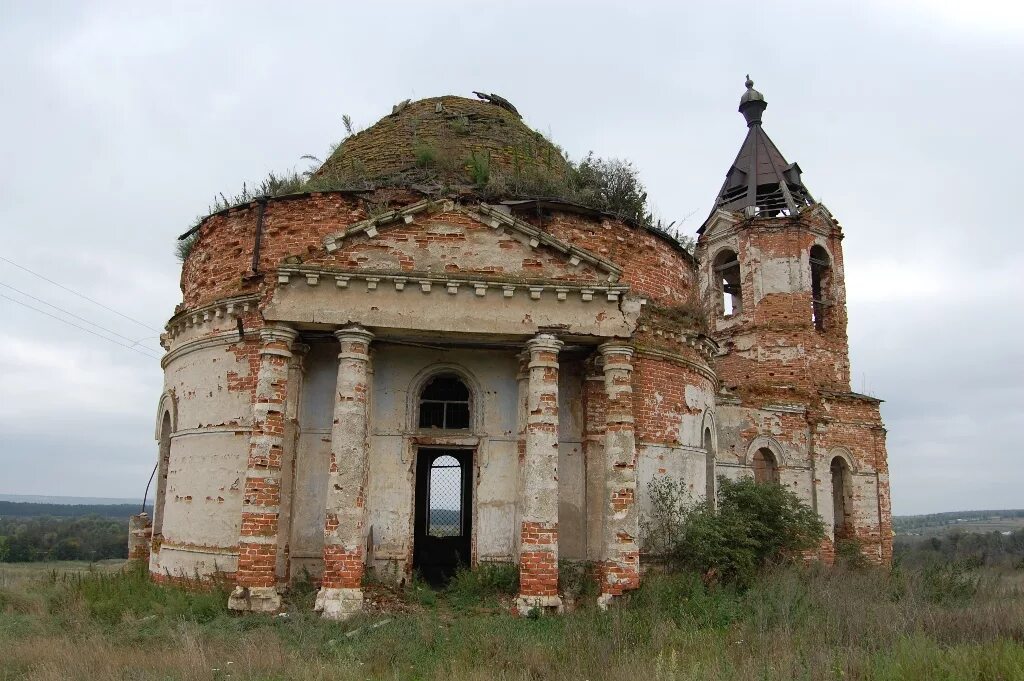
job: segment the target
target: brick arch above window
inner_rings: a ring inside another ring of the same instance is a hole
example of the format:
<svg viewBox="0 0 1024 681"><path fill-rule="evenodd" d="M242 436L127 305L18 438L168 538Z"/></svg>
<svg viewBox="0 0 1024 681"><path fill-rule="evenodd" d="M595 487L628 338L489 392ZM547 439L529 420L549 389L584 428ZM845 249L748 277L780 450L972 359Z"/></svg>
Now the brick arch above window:
<svg viewBox="0 0 1024 681"><path fill-rule="evenodd" d="M176 396L172 388L164 392L159 398L155 426L154 440L160 441L163 430L164 418L165 413L170 415L170 432L174 433L177 429L177 409Z"/></svg>
<svg viewBox="0 0 1024 681"><path fill-rule="evenodd" d="M754 455L759 449L768 449L774 456L779 469L787 465L787 459L784 446L775 439L769 436L759 436L752 441L748 446L744 457L743 464L748 466L752 464Z"/></svg>

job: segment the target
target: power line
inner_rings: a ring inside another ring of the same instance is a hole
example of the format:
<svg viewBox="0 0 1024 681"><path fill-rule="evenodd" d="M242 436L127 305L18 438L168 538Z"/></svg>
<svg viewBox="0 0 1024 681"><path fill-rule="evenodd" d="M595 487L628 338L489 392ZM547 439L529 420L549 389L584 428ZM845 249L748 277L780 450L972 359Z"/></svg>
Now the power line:
<svg viewBox="0 0 1024 681"><path fill-rule="evenodd" d="M73 318L77 319L105 332L122 339L131 342L133 346L139 345L143 340L147 340L152 337L136 340L95 323L90 320L34 296L2 282L0 282L0 286L2 286L16 292L21 295L47 306Z"/></svg>
<svg viewBox="0 0 1024 681"><path fill-rule="evenodd" d="M146 323L122 313L106 305L42 275L0 255L0 260L4 261L45 281L75 295L119 316L161 334L161 330L150 326Z"/></svg>
<svg viewBox="0 0 1024 681"><path fill-rule="evenodd" d="M0 297L8 300L27 308L81 330L108 341L126 349L134 351L144 355L149 358L159 360L161 358L138 347L124 344L118 341L103 335L92 330L74 323L28 304L0 293Z"/></svg>

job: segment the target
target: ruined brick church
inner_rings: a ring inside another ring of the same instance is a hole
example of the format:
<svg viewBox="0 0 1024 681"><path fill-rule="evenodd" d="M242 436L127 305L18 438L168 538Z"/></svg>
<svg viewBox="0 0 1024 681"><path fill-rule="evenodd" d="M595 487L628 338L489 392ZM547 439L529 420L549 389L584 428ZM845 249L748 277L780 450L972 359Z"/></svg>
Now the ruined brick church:
<svg viewBox="0 0 1024 681"><path fill-rule="evenodd" d="M519 609L560 608L558 560L593 563L603 606L639 584L646 556L639 530L651 481L667 475L684 481L696 502L715 496L716 479L748 477L788 486L821 515L829 537L820 551L827 561L837 538L856 538L870 561L891 560L891 520L885 437L877 399L851 392L841 226L803 183L800 166L788 162L761 126L766 101L749 80L739 106L747 132L691 254L677 239L644 223L558 197L523 195L512 181L479 189L486 178L567 171L563 153L524 124L512 104L493 94L477 100L448 96L403 103L372 127L346 138L316 173L351 173L370 180L357 186L262 197L213 213L186 236L194 241L180 275L183 300L167 324L156 435L159 445L152 538L133 551L147 553L153 580L224 576L235 584L229 606L239 610L276 611L290 582L310 576L320 585L315 607L327 617L343 618L362 609L364 575L399 581L415 573L441 583L458 567L503 561L520 567Z"/></svg>

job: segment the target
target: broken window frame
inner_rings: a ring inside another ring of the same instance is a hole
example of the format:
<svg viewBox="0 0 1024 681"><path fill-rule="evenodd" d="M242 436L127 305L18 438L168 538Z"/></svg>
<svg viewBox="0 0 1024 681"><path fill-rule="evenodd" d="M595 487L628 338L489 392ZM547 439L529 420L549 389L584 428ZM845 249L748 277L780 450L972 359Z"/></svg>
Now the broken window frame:
<svg viewBox="0 0 1024 681"><path fill-rule="evenodd" d="M718 253L712 266L712 274L714 278L715 288L718 293L717 300L719 315L728 318L741 314L743 309L741 275L739 260L737 252L727 248Z"/></svg>
<svg viewBox="0 0 1024 681"><path fill-rule="evenodd" d="M812 324L817 331L822 332L828 330L828 312L831 305L829 293L831 286L831 260L825 248L819 245L815 245L810 249L809 260L811 275L812 311Z"/></svg>
<svg viewBox="0 0 1024 681"><path fill-rule="evenodd" d="M465 382L457 375L453 373L441 373L433 376L424 383L419 395L417 421L420 430L470 430L472 419L471 399L472 394ZM461 387L465 391L466 399L444 399L423 397L439 381L451 381ZM436 416L437 412L432 409L428 411L424 411L425 404L435 408L440 407L440 425L430 416ZM427 418L430 422L424 422L427 414Z"/></svg>

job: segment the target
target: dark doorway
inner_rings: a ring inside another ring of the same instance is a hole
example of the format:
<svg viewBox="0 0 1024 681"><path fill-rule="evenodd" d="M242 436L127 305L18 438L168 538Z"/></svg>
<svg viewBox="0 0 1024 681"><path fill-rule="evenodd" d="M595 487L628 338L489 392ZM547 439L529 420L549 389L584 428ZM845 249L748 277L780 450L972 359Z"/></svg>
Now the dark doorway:
<svg viewBox="0 0 1024 681"><path fill-rule="evenodd" d="M416 478L416 506L414 536L414 567L423 579L434 585L442 585L452 577L460 565L469 567L471 547L473 450L421 448L418 452Z"/></svg>

